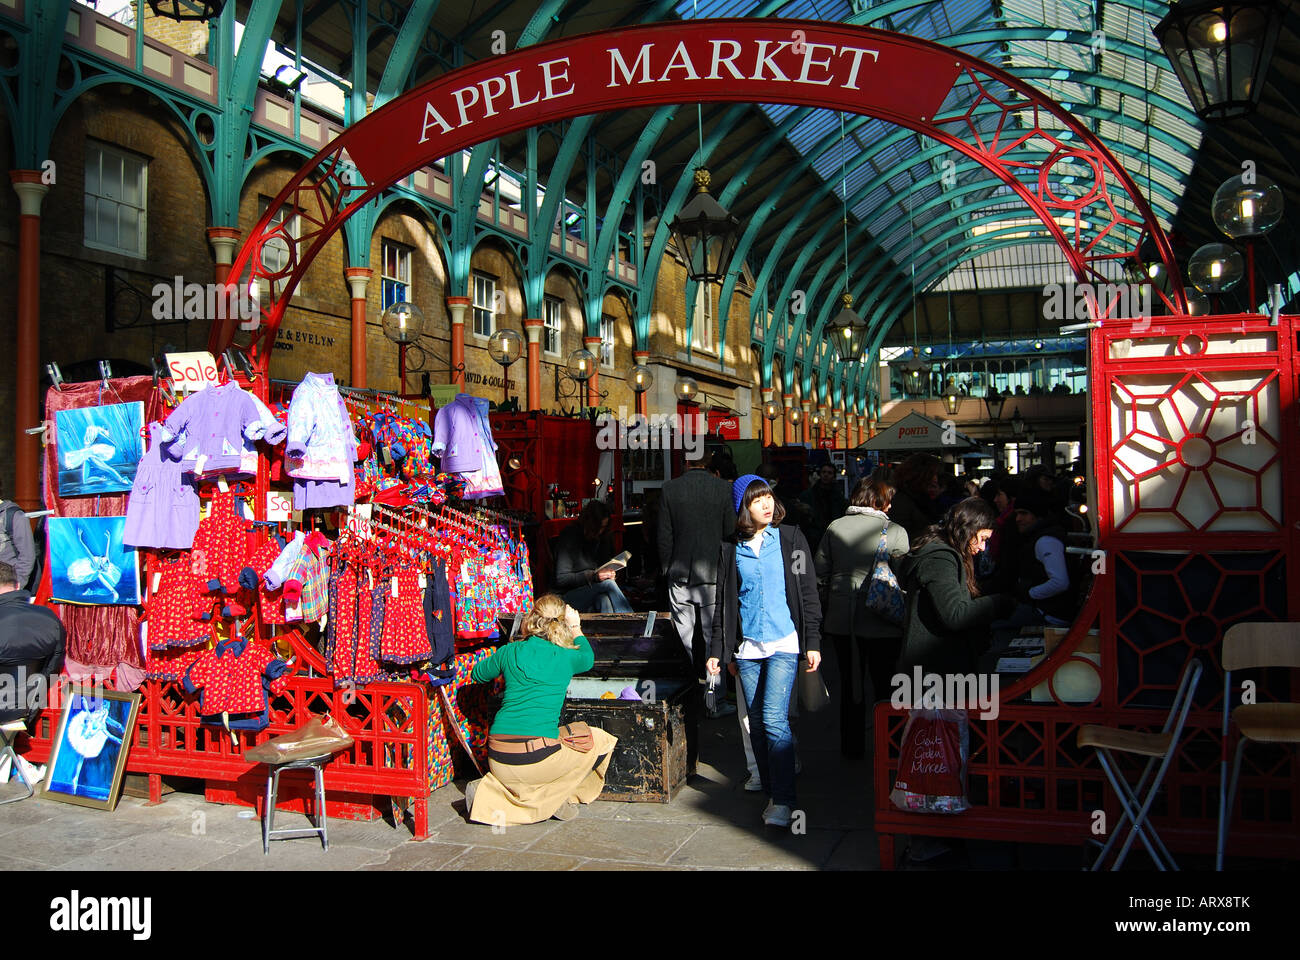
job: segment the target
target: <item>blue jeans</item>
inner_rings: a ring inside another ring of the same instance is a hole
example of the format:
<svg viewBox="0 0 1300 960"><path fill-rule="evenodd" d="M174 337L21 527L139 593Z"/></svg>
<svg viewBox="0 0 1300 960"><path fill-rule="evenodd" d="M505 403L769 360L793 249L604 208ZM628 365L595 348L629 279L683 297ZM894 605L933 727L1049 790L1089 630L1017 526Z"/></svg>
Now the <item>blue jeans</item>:
<svg viewBox="0 0 1300 960"><path fill-rule="evenodd" d="M609 579L571 590L564 594L564 601L580 613L633 613L633 609L614 579Z"/></svg>
<svg viewBox="0 0 1300 960"><path fill-rule="evenodd" d="M737 660L741 689L744 696L750 725L750 738L761 779L765 789L775 804L793 807L796 803L795 784L795 756L794 743L789 721L789 707L798 667L798 655L779 652L761 660Z"/></svg>

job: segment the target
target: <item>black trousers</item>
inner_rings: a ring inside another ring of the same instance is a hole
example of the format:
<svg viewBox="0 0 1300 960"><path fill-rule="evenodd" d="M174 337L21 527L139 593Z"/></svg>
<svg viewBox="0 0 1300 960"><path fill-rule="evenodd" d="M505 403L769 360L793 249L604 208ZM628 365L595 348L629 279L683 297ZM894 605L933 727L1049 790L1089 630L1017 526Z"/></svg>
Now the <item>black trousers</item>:
<svg viewBox="0 0 1300 960"><path fill-rule="evenodd" d="M844 634L829 634L838 658L841 690L840 703L840 727L841 753L846 756L861 756L865 749L865 731L867 711L877 702L890 699L891 682L901 650L902 637L854 638ZM861 701L855 702L855 671L861 694ZM870 675L870 687L867 682L868 671Z"/></svg>

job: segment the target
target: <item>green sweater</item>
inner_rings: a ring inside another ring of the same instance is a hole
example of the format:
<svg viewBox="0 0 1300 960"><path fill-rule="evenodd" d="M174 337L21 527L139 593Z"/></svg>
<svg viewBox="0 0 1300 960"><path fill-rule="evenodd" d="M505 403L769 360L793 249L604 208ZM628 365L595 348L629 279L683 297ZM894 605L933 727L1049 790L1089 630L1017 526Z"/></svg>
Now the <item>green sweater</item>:
<svg viewBox="0 0 1300 960"><path fill-rule="evenodd" d="M559 717L570 680L574 675L591 669L594 664L594 653L583 635L575 638L577 649L565 649L536 636L499 646L492 656L476 664L471 674L471 682L486 682L503 675L505 679L504 702L490 728L491 734L557 738Z"/></svg>

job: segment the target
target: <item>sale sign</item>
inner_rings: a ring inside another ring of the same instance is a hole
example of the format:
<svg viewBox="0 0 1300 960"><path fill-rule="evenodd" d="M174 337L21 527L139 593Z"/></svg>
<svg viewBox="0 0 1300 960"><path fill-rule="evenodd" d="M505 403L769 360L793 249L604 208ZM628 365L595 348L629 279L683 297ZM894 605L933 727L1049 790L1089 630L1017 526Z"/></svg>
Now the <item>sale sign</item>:
<svg viewBox="0 0 1300 960"><path fill-rule="evenodd" d="M266 507L266 517L267 521L284 522L288 520L293 509L292 493L288 491L277 491L273 490L268 492Z"/></svg>
<svg viewBox="0 0 1300 960"><path fill-rule="evenodd" d="M218 381L216 363L212 354L208 352L189 352L185 353L169 353L164 356L175 391L196 392L212 385L216 385Z"/></svg>

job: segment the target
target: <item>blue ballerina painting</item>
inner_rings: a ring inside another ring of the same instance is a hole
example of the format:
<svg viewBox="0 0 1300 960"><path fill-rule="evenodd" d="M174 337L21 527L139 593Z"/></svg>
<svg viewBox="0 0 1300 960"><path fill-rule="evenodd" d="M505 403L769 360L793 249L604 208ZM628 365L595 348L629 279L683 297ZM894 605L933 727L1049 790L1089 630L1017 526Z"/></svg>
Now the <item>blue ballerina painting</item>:
<svg viewBox="0 0 1300 960"><path fill-rule="evenodd" d="M48 523L49 556L52 573L53 599L60 602L83 604L137 605L141 602L136 549L124 545L125 517L90 517L85 518L51 518Z"/></svg>
<svg viewBox="0 0 1300 960"><path fill-rule="evenodd" d="M59 495L63 497L123 493L131 490L138 463L143 455L143 403L135 402L65 410L56 413Z"/></svg>

